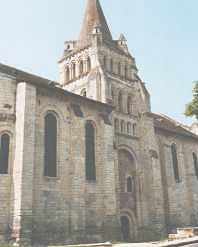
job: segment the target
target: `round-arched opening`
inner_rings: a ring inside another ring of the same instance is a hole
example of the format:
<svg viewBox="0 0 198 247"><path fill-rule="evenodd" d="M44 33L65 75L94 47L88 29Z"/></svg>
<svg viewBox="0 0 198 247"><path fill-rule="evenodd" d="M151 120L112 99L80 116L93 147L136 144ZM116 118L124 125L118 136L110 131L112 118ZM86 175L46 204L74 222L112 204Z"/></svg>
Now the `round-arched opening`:
<svg viewBox="0 0 198 247"><path fill-rule="evenodd" d="M131 233L130 235L131 230L130 221L128 217L126 216L121 216L120 221L121 219L121 229L122 237L124 242L130 242L131 238Z"/></svg>

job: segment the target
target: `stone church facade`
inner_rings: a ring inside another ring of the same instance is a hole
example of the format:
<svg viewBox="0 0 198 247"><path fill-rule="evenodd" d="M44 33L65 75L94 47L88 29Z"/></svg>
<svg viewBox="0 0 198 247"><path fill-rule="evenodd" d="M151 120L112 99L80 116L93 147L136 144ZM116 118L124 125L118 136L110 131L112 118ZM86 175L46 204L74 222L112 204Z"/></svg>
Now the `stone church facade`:
<svg viewBox="0 0 198 247"><path fill-rule="evenodd" d="M59 82L52 81L0 64L0 229L0 235L2 239L45 241L70 243L81 242L97 242L111 240L133 241L160 237L178 227L195 226L198 222L198 138L195 124L192 129L177 122L166 116L152 113L150 105L150 95L138 74L135 59L129 52L126 39L122 34L118 40L113 39L102 10L98 0L88 0L81 32L78 40L65 42L64 54L59 62L60 74Z"/></svg>

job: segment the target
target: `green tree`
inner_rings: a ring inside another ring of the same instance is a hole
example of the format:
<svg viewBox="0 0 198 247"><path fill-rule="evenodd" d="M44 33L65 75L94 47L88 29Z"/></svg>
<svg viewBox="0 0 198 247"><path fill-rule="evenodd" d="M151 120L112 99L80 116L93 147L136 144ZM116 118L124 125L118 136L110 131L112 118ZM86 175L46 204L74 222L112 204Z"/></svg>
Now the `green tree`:
<svg viewBox="0 0 198 247"><path fill-rule="evenodd" d="M190 117L194 117L192 116L196 117L197 121L198 119L198 81L197 81L193 84L195 84L193 90L193 97L192 101L188 104L186 106L185 115Z"/></svg>

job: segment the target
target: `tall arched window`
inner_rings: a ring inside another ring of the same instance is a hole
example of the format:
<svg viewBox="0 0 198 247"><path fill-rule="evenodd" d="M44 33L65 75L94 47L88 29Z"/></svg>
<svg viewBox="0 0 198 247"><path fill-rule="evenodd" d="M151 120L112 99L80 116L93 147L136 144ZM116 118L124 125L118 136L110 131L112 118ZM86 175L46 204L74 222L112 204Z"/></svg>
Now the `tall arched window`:
<svg viewBox="0 0 198 247"><path fill-rule="evenodd" d="M119 120L116 118L114 121L114 126L115 132L119 132Z"/></svg>
<svg viewBox="0 0 198 247"><path fill-rule="evenodd" d="M45 120L45 157L44 172L44 176L51 177L56 177L57 175L57 120L55 116L51 113L50 113L46 115Z"/></svg>
<svg viewBox="0 0 198 247"><path fill-rule="evenodd" d="M90 57L88 57L87 62L87 71L88 73L91 69L91 61Z"/></svg>
<svg viewBox="0 0 198 247"><path fill-rule="evenodd" d="M66 69L66 81L69 81L70 79L70 70L68 66Z"/></svg>
<svg viewBox="0 0 198 247"><path fill-rule="evenodd" d="M86 170L86 179L89 181L95 181L96 179L96 175L95 158L95 128L90 120L86 122L85 131L85 142L86 156L85 160Z"/></svg>
<svg viewBox="0 0 198 247"><path fill-rule="evenodd" d="M175 180L177 183L180 181L179 173L178 160L177 153L177 149L176 144L172 144L171 146L172 160L173 164L173 168Z"/></svg>
<svg viewBox="0 0 198 247"><path fill-rule="evenodd" d="M121 132L124 133L125 133L125 123L123 119L121 122Z"/></svg>
<svg viewBox="0 0 198 247"><path fill-rule="evenodd" d="M72 65L73 75L74 80L76 77L76 64L74 62Z"/></svg>
<svg viewBox="0 0 198 247"><path fill-rule="evenodd" d="M114 126L115 132L119 132L119 121L120 120L116 119L114 121Z"/></svg>
<svg viewBox="0 0 198 247"><path fill-rule="evenodd" d="M196 154L194 152L193 154L193 160L195 172L195 173L198 180L198 159Z"/></svg>
<svg viewBox="0 0 198 247"><path fill-rule="evenodd" d="M0 174L6 174L8 173L9 159L9 150L10 142L10 138L8 134L3 134L0 138Z"/></svg>
<svg viewBox="0 0 198 247"><path fill-rule="evenodd" d="M121 92L119 92L118 99L118 110L121 112L123 112L123 97Z"/></svg>
<svg viewBox="0 0 198 247"><path fill-rule="evenodd" d="M127 179L127 187L126 185L127 189L127 192L132 193L133 191L133 181L131 177L129 176Z"/></svg>
<svg viewBox="0 0 198 247"><path fill-rule="evenodd" d="M110 72L112 72L113 74L114 70L114 63L112 58L110 61Z"/></svg>
<svg viewBox="0 0 198 247"><path fill-rule="evenodd" d="M79 64L79 70L80 74L83 74L84 72L84 64L82 60L81 60Z"/></svg>
<svg viewBox="0 0 198 247"><path fill-rule="evenodd" d="M136 136L137 134L137 124L135 122L133 125L133 136Z"/></svg>
<svg viewBox="0 0 198 247"><path fill-rule="evenodd" d="M130 96L128 96L127 101L127 113L130 114L132 113L132 97Z"/></svg>
<svg viewBox="0 0 198 247"><path fill-rule="evenodd" d="M127 132L130 136L132 133L132 125L129 121L127 124Z"/></svg>
<svg viewBox="0 0 198 247"><path fill-rule="evenodd" d="M118 66L118 75L121 75L121 63L119 61Z"/></svg>

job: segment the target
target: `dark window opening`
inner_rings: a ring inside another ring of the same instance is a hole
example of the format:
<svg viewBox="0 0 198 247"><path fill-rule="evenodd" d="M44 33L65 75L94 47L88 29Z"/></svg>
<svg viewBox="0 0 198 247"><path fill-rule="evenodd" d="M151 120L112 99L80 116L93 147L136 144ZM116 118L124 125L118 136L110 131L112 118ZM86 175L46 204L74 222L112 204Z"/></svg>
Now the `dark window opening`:
<svg viewBox="0 0 198 247"><path fill-rule="evenodd" d="M114 68L114 64L113 59L111 59L110 64L110 72L112 72L113 74L114 70L113 72Z"/></svg>
<svg viewBox="0 0 198 247"><path fill-rule="evenodd" d="M96 175L95 158L95 129L91 121L87 121L85 128L85 138L86 156L86 161L85 159L86 167L86 179L89 181L95 181L96 179Z"/></svg>
<svg viewBox="0 0 198 247"><path fill-rule="evenodd" d="M133 191L133 181L131 177L128 177L127 180L127 192L132 193Z"/></svg>
<svg viewBox="0 0 198 247"><path fill-rule="evenodd" d="M9 150L10 142L10 138L8 134L4 134L1 136L0 145L0 174L8 174L9 158Z"/></svg>
<svg viewBox="0 0 198 247"><path fill-rule="evenodd" d="M81 75L82 74L84 73L84 66L83 61L80 61L79 70Z"/></svg>
<svg viewBox="0 0 198 247"><path fill-rule="evenodd" d="M51 177L56 177L57 175L57 121L56 117L52 114L50 112L45 118L45 159L44 172L44 176Z"/></svg>
<svg viewBox="0 0 198 247"><path fill-rule="evenodd" d="M131 114L132 112L132 98L130 95L127 100L127 110L128 114Z"/></svg>
<svg viewBox="0 0 198 247"><path fill-rule="evenodd" d="M91 61L89 57L88 56L87 65L87 71L90 72L91 68Z"/></svg>
<svg viewBox="0 0 198 247"><path fill-rule="evenodd" d="M172 144L171 147L172 158L173 166L175 180L178 184L180 181L179 172L178 161L177 152L177 148L175 144Z"/></svg>
<svg viewBox="0 0 198 247"><path fill-rule="evenodd" d="M130 235L130 224L129 220L127 216L122 216L121 219L121 228L123 240L126 242L130 242L131 238Z"/></svg>
<svg viewBox="0 0 198 247"><path fill-rule="evenodd" d="M194 152L193 154L193 160L195 172L195 173L198 180L198 161L197 156Z"/></svg>
<svg viewBox="0 0 198 247"><path fill-rule="evenodd" d="M131 134L132 130L132 126L131 123L127 123L127 133L130 134Z"/></svg>
<svg viewBox="0 0 198 247"><path fill-rule="evenodd" d="M120 120L116 119L114 121L114 126L115 132L119 132L119 121Z"/></svg>
<svg viewBox="0 0 198 247"><path fill-rule="evenodd" d="M120 91L118 98L118 110L121 112L123 112L123 99L122 94Z"/></svg>
<svg viewBox="0 0 198 247"><path fill-rule="evenodd" d="M73 69L73 78L76 78L76 67L75 63L72 65Z"/></svg>

